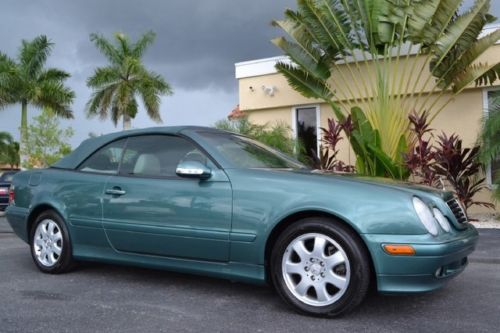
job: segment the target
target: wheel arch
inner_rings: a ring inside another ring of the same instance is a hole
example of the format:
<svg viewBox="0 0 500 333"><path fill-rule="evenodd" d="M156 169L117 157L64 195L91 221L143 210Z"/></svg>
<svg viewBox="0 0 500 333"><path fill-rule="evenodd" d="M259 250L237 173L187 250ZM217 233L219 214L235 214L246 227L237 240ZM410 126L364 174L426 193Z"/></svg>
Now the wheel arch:
<svg viewBox="0 0 500 333"><path fill-rule="evenodd" d="M31 244L31 239L30 235L31 233L31 229L36 220L37 217L42 213L48 210L52 210L56 212L62 219L64 224L65 223L66 223L64 216L59 209L58 210L55 206L48 203L40 203L32 209L28 216L26 225L28 238L29 243ZM67 229L67 224L66 227Z"/></svg>
<svg viewBox="0 0 500 333"><path fill-rule="evenodd" d="M272 284L269 272L270 267L269 263L273 247L279 236L283 231L291 225L305 218L317 217L326 218L338 221L351 230L358 238L359 242L364 248L368 255L371 272L371 277L372 283L376 284L376 273L372 255L365 241L361 236L359 231L350 223L344 218L332 213L318 210L303 210L291 214L280 220L273 228L269 234L266 241L264 256L265 275L268 283Z"/></svg>

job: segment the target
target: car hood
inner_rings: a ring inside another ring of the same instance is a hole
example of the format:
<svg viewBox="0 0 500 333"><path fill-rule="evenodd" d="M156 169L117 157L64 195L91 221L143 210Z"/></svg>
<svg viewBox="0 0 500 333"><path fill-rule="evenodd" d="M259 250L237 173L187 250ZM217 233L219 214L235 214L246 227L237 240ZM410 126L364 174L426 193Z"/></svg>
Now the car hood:
<svg viewBox="0 0 500 333"><path fill-rule="evenodd" d="M309 174L319 176L325 179L328 179L332 181L338 181L358 183L362 183L395 190L417 195L419 194L433 195L438 197L445 201L447 201L453 198L453 193L449 191L441 190L427 186L403 181L399 181L387 178L362 176L350 174L332 173L319 170L310 170L306 171L301 170L299 171L295 171L303 174Z"/></svg>

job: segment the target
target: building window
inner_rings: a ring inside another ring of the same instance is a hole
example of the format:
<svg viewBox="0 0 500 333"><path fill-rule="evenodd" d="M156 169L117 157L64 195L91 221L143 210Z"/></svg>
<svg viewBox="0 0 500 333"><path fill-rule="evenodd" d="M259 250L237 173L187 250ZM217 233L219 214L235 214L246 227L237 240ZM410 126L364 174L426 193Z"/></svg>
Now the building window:
<svg viewBox="0 0 500 333"><path fill-rule="evenodd" d="M307 155L313 159L316 159L318 156L318 113L316 107L305 107L301 108L295 108L295 122L296 136L304 146Z"/></svg>
<svg viewBox="0 0 500 333"><path fill-rule="evenodd" d="M485 103L486 111L486 115L489 116L493 112L500 112L499 108L500 104L500 90L486 90L486 99ZM492 185L493 181L495 175L500 176L500 156L497 156L497 158L492 160L488 168L487 180L489 185Z"/></svg>

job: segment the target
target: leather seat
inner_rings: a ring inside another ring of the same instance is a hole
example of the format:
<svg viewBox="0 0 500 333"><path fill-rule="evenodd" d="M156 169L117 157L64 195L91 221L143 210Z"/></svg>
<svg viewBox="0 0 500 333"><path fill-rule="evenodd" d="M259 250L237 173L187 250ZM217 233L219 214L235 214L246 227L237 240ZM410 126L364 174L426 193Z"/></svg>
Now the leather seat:
<svg viewBox="0 0 500 333"><path fill-rule="evenodd" d="M134 169L134 174L151 175L160 175L161 171L160 161L155 155L151 154L141 154L137 160Z"/></svg>

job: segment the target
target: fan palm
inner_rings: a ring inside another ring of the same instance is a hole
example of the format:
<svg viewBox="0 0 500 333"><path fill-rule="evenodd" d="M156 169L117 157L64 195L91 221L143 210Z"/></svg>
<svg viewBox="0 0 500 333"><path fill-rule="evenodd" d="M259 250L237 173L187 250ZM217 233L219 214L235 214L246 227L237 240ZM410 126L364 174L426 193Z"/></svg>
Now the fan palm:
<svg viewBox="0 0 500 333"><path fill-rule="evenodd" d="M87 104L87 115L91 117L98 115L102 120L110 117L115 126L121 118L123 122L123 130L131 127L131 119L135 118L139 108L136 96L140 96L149 117L156 122L161 122L160 107L160 95L172 95L172 90L170 86L160 75L146 69L141 59L148 46L153 43L156 35L152 32L147 32L133 44L125 34L115 33L115 44L98 34L91 34L90 39L109 62L108 66L97 68L92 76L87 79L87 86L95 90Z"/></svg>
<svg viewBox="0 0 500 333"><path fill-rule="evenodd" d="M69 88L64 85L64 81L71 75L57 68L45 68L45 64L52 50L54 44L49 41L46 36L42 35L30 41L23 40L16 60L10 58L6 55L0 52L0 108L4 107L8 105L17 104L21 104L21 144L26 140L26 136L28 124L28 105L40 108L47 107L51 108L56 115L65 118L72 118L73 116L70 106L74 98L74 92Z"/></svg>
<svg viewBox="0 0 500 333"><path fill-rule="evenodd" d="M484 37L478 38L485 25L496 20L489 13L490 0L477 0L469 10L463 12L459 9L464 0L298 0L298 11L286 10L284 20L273 21L274 25L282 29L289 36L274 39L273 43L283 50L293 63L278 63L275 68L286 77L291 86L306 97L321 99L330 105L338 118L343 119L354 103L363 107L368 121L379 136L381 150L391 161L397 161L406 147L409 123L408 116L411 111L422 113L427 109L432 119L447 106L453 97L472 83L491 84L500 76L500 67L498 63L478 63L477 59L500 38L500 30L495 31ZM449 92L446 98L443 103L443 95Z"/></svg>

